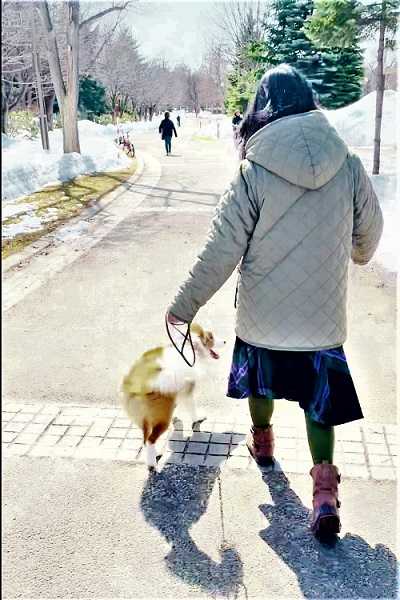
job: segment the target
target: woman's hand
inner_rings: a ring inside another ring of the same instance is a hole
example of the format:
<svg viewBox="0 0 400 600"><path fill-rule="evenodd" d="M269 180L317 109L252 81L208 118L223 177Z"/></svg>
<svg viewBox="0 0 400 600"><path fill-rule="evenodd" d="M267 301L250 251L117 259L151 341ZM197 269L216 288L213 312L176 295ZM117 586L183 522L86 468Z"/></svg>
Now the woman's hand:
<svg viewBox="0 0 400 600"><path fill-rule="evenodd" d="M168 312L166 314L166 319L167 323L169 323L173 325L181 325L186 324L186 322L174 316L172 313Z"/></svg>

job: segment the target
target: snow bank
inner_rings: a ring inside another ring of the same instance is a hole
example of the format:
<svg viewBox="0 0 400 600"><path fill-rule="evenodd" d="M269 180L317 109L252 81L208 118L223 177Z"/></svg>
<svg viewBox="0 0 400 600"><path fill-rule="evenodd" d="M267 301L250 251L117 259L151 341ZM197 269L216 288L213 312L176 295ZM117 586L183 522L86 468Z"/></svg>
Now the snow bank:
<svg viewBox="0 0 400 600"><path fill-rule="evenodd" d="M154 117L152 121L145 121L131 122L125 123L118 125L114 125L110 124L106 126L104 126L108 133L114 137L122 131L124 133L129 133L149 131L158 131L159 122L161 121L161 117Z"/></svg>
<svg viewBox="0 0 400 600"><path fill-rule="evenodd" d="M376 92L372 92L355 103L340 109L329 111L324 109L324 113L348 145L353 147L362 146L372 146L374 138ZM400 101L399 91L386 90L384 100L382 124L382 145L396 146L397 123L397 105ZM227 139L232 137L232 131L231 118L226 116L214 114L203 110L199 115L196 134L211 137L217 139L217 123L219 123L220 138Z"/></svg>
<svg viewBox="0 0 400 600"><path fill-rule="evenodd" d="M197 120L197 129L194 135L199 136L210 137L214 139L233 140L233 131L231 119L225 115L214 115L211 113L209 114L202 112Z"/></svg>
<svg viewBox="0 0 400 600"><path fill-rule="evenodd" d="M372 92L356 102L343 108L332 111L324 111L328 119L337 130L346 143L352 146L372 146L374 139L375 115L376 92ZM383 145L396 145L396 135L397 105L399 101L399 92L391 90L387 90L384 97L381 138Z"/></svg>
<svg viewBox="0 0 400 600"><path fill-rule="evenodd" d="M2 193L3 207L7 208L7 204L20 197L37 191L50 184L69 180L77 176L96 172L113 171L128 167L130 162L125 153L117 147L113 141L119 131L129 132L151 130L158 127L157 122L127 123L118 127L113 125L103 126L87 120L79 121L81 153L63 154L62 131L59 129L49 133L50 145L50 152L42 150L40 139L31 140L20 138L12 138L2 135L2 155L3 159L2 182Z"/></svg>
<svg viewBox="0 0 400 600"><path fill-rule="evenodd" d="M373 260L391 272L398 273L400 251L398 229L398 220L399 212L397 188L398 180L397 176L381 175L375 175L371 177L374 188L378 196L382 210L384 219L384 228L381 240Z"/></svg>

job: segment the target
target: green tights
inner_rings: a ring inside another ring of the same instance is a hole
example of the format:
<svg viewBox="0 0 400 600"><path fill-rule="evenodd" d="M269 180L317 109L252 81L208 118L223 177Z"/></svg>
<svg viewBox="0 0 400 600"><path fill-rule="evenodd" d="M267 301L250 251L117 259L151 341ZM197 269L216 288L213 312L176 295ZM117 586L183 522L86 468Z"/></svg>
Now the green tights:
<svg viewBox="0 0 400 600"><path fill-rule="evenodd" d="M334 430L333 426L322 425L314 421L305 413L306 427L309 447L313 460L314 464L320 464L326 462L333 464L334 441ZM274 400L265 398L261 398L249 397L249 407L252 421L254 426L264 428L271 424L270 423L274 408Z"/></svg>

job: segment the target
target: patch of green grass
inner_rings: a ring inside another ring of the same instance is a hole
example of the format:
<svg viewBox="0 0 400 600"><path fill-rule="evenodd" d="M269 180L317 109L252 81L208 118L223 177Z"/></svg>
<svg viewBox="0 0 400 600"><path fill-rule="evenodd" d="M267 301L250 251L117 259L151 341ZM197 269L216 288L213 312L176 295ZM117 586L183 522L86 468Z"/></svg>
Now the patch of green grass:
<svg viewBox="0 0 400 600"><path fill-rule="evenodd" d="M81 176L73 180L53 186L49 186L29 196L21 198L20 203L34 205L34 209L29 211L30 216L44 216L49 208L56 209L49 221L43 223L40 229L18 235L11 239L3 239L2 244L2 258L6 258L12 254L20 251L26 246L39 239L74 217L78 216L84 208L97 202L103 197L132 176L136 170L137 164L136 160L132 160L131 165L125 170ZM20 222L25 213L5 219L2 226Z"/></svg>

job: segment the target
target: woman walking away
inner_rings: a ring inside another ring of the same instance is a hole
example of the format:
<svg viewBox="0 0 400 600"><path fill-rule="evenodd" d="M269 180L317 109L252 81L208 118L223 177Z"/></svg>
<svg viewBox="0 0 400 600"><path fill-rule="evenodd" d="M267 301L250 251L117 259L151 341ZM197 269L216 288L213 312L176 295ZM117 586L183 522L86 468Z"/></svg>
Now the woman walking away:
<svg viewBox="0 0 400 600"><path fill-rule="evenodd" d="M166 153L167 157L171 152L171 148L172 134L174 133L177 138L177 133L174 124L170 118L170 112L165 112L164 118L161 122L159 127L159 131L162 135L162 139L165 143Z"/></svg>
<svg viewBox="0 0 400 600"><path fill-rule="evenodd" d="M253 426L247 440L249 451L259 465L269 464L273 459L274 436L271 422L275 399L284 398L296 401L304 411L309 445L314 465L310 472L313 482L313 510L311 526L316 535L321 536L338 533L340 529L338 492L339 472L334 463L334 426L362 418L362 412L348 367L342 345L346 338L346 303L349 259L362 266L371 259L380 239L383 222L378 200L360 159L350 151L315 103L311 86L297 70L287 65L281 65L265 73L260 81L254 101L240 128L242 161L235 178L219 203L207 240L187 279L180 288L167 313L169 323L191 322L198 311L226 281L240 262L237 302L236 339L227 395L233 398L247 398Z"/></svg>

